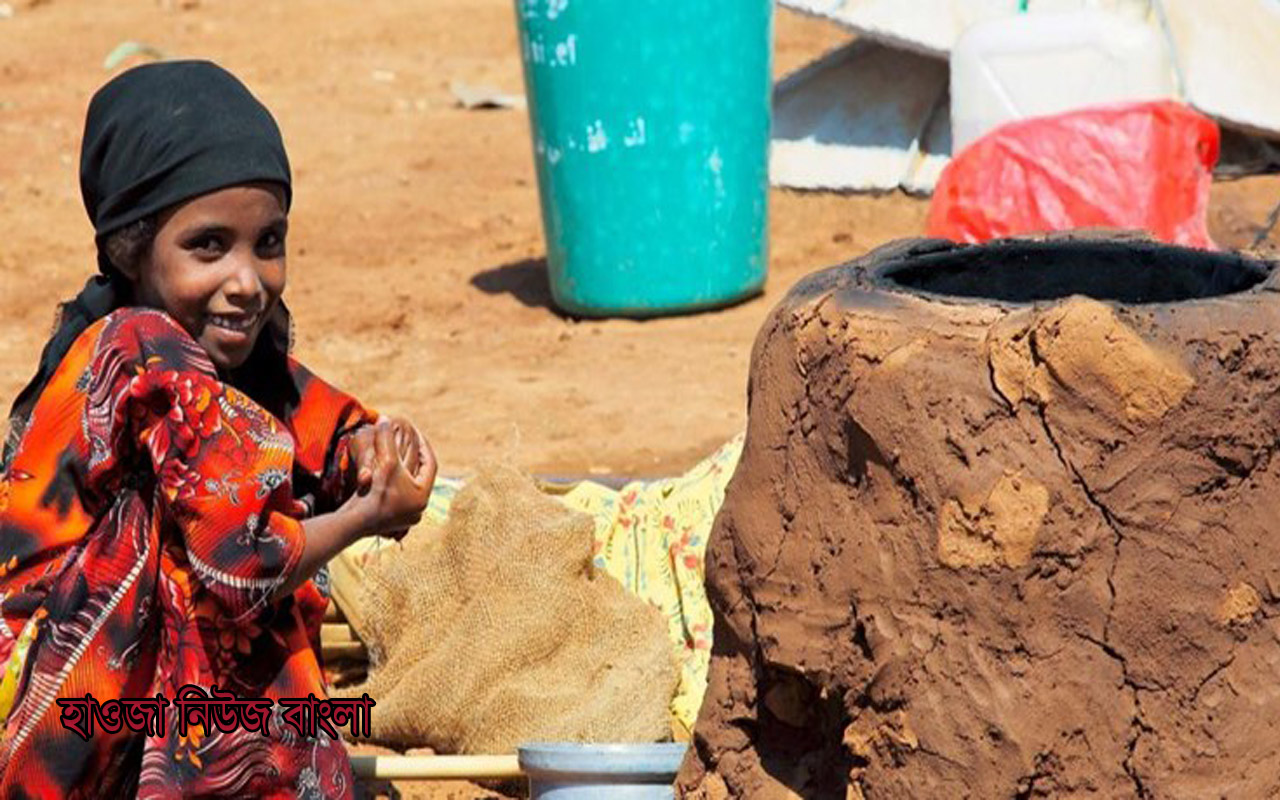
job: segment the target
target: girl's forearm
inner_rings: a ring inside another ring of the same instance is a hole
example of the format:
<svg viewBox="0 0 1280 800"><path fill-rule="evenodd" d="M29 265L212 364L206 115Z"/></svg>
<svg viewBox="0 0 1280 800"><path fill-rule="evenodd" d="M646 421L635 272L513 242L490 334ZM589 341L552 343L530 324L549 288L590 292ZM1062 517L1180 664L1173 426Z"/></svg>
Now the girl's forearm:
<svg viewBox="0 0 1280 800"><path fill-rule="evenodd" d="M302 522L305 539L303 552L293 572L284 583L278 587L272 599L278 600L291 594L305 582L314 576L318 570L345 548L369 532L368 523L348 504L330 513L318 515Z"/></svg>

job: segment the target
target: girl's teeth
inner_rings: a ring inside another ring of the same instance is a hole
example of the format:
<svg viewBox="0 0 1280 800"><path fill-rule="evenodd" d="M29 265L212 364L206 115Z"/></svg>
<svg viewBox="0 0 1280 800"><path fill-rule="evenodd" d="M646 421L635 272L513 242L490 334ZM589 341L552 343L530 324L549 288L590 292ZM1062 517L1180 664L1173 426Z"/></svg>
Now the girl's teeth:
<svg viewBox="0 0 1280 800"><path fill-rule="evenodd" d="M232 319L220 316L211 316L210 320L214 325L236 331L244 331L251 328L255 318L251 317L239 319Z"/></svg>

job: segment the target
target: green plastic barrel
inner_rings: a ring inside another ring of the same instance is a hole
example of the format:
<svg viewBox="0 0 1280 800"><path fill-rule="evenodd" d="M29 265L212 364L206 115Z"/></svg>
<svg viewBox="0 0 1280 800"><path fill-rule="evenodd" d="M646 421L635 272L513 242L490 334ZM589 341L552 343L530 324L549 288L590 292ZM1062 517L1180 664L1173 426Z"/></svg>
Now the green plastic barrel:
<svg viewBox="0 0 1280 800"><path fill-rule="evenodd" d="M562 309L586 316L653 316L725 305L760 292L767 272L768 151L769 147L773 0L515 0L553 298Z"/></svg>

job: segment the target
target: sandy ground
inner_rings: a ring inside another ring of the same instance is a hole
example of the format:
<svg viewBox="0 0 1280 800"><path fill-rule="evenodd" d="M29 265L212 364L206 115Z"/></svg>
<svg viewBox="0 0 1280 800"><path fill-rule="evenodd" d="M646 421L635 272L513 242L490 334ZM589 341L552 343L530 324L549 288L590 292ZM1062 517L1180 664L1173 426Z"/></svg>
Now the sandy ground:
<svg viewBox="0 0 1280 800"><path fill-rule="evenodd" d="M554 473L612 472L650 476L684 469L742 427L748 355L757 327L779 296L803 274L860 254L881 242L920 231L926 203L897 194L879 197L772 192L772 271L765 296L724 312L655 321L573 321L550 310L527 121L523 111L462 111L447 88L452 79L522 91L511 0L364 0L360 2L213 0L13 0L14 15L0 21L0 400L6 406L29 375L58 301L73 294L93 266L91 236L77 190L78 141L88 97L108 76L102 61L122 40L141 40L175 56L213 57L243 77L277 114L297 173L288 297L296 314L300 356L320 373L380 409L409 414L429 433L446 471L461 472L488 455L511 455L531 469ZM1280 192L1272 178L1218 186L1214 221L1230 244L1246 240ZM845 34L823 23L781 12L777 21L777 72L785 73L841 41Z"/></svg>
<svg viewBox="0 0 1280 800"><path fill-rule="evenodd" d="M511 0L9 0L13 16L0 19L0 402L5 408L30 374L59 300L73 295L93 267L91 232L80 202L77 180L79 138L88 97L107 77L103 59L126 39L146 42L174 56L214 58L241 76L277 115L296 169L288 298L296 315L299 356L322 375L381 410L409 415L429 434L446 472L462 472L485 456L511 456L530 469L548 473L655 475L684 470L744 426L748 358L756 330L774 303L801 276L922 228L927 203L898 194L876 197L772 192L771 271L766 295L723 312L654 321L574 321L550 309L528 127L524 111L462 111L448 90L452 80L523 91ZM1280 179L1260 178L1215 186L1212 231L1229 247L1248 243L1280 195ZM781 12L777 20L776 72L787 73L847 38L830 25Z"/></svg>

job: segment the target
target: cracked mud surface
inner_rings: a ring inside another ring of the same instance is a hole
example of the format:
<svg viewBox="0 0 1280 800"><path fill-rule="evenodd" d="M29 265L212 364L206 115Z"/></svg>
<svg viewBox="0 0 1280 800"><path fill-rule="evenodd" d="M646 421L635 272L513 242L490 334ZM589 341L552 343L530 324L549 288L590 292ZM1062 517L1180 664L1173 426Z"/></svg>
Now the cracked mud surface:
<svg viewBox="0 0 1280 800"><path fill-rule="evenodd" d="M1270 797L1280 792L1280 473L1271 459L1280 436L1280 300L1269 265L1230 255L1195 255L1142 241L1003 243L982 251L922 240L903 242L805 280L781 303L760 333L752 359L748 442L710 543L707 584L718 615L710 687L680 785L686 797L1013 798L1081 796L1157 798Z"/></svg>

